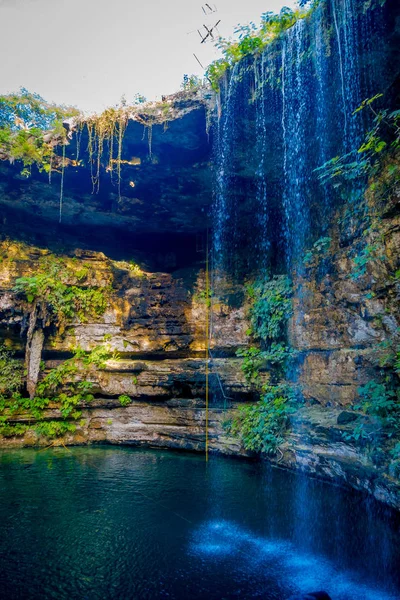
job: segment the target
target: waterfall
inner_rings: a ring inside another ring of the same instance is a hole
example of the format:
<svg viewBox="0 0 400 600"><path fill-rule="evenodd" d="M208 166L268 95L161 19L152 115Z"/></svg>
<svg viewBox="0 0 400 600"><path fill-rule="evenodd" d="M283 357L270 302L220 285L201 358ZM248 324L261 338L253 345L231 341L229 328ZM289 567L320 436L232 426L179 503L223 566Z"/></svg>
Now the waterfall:
<svg viewBox="0 0 400 600"><path fill-rule="evenodd" d="M331 109L329 101L329 66L327 54L326 42L324 38L324 7L321 3L317 8L314 14L312 35L315 41L314 62L315 80L314 91L315 121L315 132L318 143L318 157L315 161L314 168L323 164L331 158L330 125L328 118ZM323 204L321 212L322 218L324 223L328 221L328 217L331 199L331 195L328 186L324 186L321 190L321 194L323 198Z"/></svg>
<svg viewBox="0 0 400 600"><path fill-rule="evenodd" d="M256 152L259 159L256 174L256 182L257 186L256 195L256 201L259 232L259 238L258 249L259 255L258 259L260 270L265 273L267 266L267 261L268 251L270 244L268 237L268 224L269 216L267 190L266 170L267 138L266 113L266 103L265 92L266 80L265 65L268 54L264 51L261 56L261 60L255 61L254 65L256 98L256 135L257 139Z"/></svg>
<svg viewBox="0 0 400 600"><path fill-rule="evenodd" d="M222 114L214 128L215 159L214 206L214 270L262 273L268 268L282 267L283 255L288 270L299 269L304 250L319 237L326 234L331 212L339 199L337 190L320 185L315 169L334 157L352 152L356 155L371 117L367 110L352 114L364 99L386 88L385 74L369 68L369 63L377 64L376 53L386 51L379 46L382 36L375 33L383 28L383 9L375 8L364 11L357 0L326 0L317 5L309 17L300 19L260 53L247 56L232 67L222 98ZM354 185L351 195L355 203L362 197L364 190L362 184ZM370 34L367 40L361 38Z"/></svg>
<svg viewBox="0 0 400 600"><path fill-rule="evenodd" d="M230 217L230 206L229 199L231 171L231 164L234 151L235 100L235 91L237 83L237 74L239 67L239 63L236 63L229 78L229 82L221 117L218 116L215 155L216 159L215 188L215 194L213 222L214 226L213 231L214 270L218 271L226 268L227 260L226 252L227 248L228 224Z"/></svg>
<svg viewBox="0 0 400 600"><path fill-rule="evenodd" d="M359 44L358 33L357 8L355 0L331 0L332 12L335 29L341 82L341 88L343 111L343 152L349 152L359 147L361 143L362 133L360 118L352 116L354 112L361 102L362 98L360 83Z"/></svg>
<svg viewBox="0 0 400 600"><path fill-rule="evenodd" d="M287 31L283 41L282 58L282 88L283 104L282 113L283 155L283 179L284 183L283 200L283 205L285 216L285 235L286 257L288 266L296 264L299 259L309 232L308 177L306 127L308 110L306 93L307 85L306 81L305 52L305 20L299 20L291 29Z"/></svg>

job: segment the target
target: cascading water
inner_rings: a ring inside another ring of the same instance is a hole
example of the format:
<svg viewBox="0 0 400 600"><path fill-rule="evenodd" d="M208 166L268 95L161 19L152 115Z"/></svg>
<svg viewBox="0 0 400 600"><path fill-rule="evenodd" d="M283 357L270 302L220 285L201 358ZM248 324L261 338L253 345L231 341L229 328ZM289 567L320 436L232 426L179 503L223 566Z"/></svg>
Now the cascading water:
<svg viewBox="0 0 400 600"><path fill-rule="evenodd" d="M261 56L260 60L256 60L254 65L256 103L256 132L257 140L256 153L259 158L258 167L256 173L256 181L257 187L256 196L257 214L259 229L258 258L260 269L265 272L267 267L267 257L270 244L268 236L268 226L269 216L267 191L266 170L267 145L266 106L265 90L266 80L266 62L269 56L265 51Z"/></svg>
<svg viewBox="0 0 400 600"><path fill-rule="evenodd" d="M284 38L282 52L282 92L283 100L282 121L283 143L283 179L284 183L283 202L285 217L285 240L287 265L291 266L299 260L309 232L309 198L308 185L309 173L307 162L307 142L306 127L308 110L306 100L306 68L304 64L306 47L305 42L305 20L299 20L287 33Z"/></svg>
<svg viewBox="0 0 400 600"><path fill-rule="evenodd" d="M227 257L230 253L250 254L251 275L263 277L268 269L274 273L284 270L293 275L298 317L302 319L303 291L302 281L306 273L303 257L317 237L329 235L328 228L333 212L342 200L334 193L322 188L315 170L334 157L349 153L357 155L368 121L363 111L353 115L362 100L384 89L386 76L383 67L378 74L376 68L382 35L376 35L373 16L381 14L379 8L364 11L356 0L326 0L316 6L309 18L299 20L258 56L250 57L235 65L231 75L222 108L222 117L217 126L217 156L214 235L214 267L230 275ZM294 536L299 547L309 552L319 536L315 523L315 506L308 496L306 480L300 476L294 491L294 503L296 514ZM300 358L286 378L295 384L298 380ZM335 532L335 543L340 546L343 541L339 532ZM237 247L237 240L250 239L245 247ZM253 187L245 186L243 179L252 177ZM354 184L354 198L359 199L362 195ZM367 72L370 63L375 67ZM257 139L250 137L253 130ZM283 246L284 252L276 251Z"/></svg>
<svg viewBox="0 0 400 600"><path fill-rule="evenodd" d="M235 103L235 90L237 83L237 76L239 68L239 62L233 68L229 81L222 116L217 118L217 129L215 153L216 160L215 193L213 224L213 271L217 273L227 267L228 231L228 225L231 215L231 207L229 199L232 155L234 151Z"/></svg>
<svg viewBox="0 0 400 600"><path fill-rule="evenodd" d="M321 165L326 163L331 158L330 151L330 129L327 117L330 109L329 100L329 80L330 76L327 55L328 50L325 35L325 14L324 7L321 3L316 9L313 20L312 34L315 45L315 52L313 52L315 77L314 95L315 117L315 125L316 137L318 144L318 161ZM323 223L328 222L328 215L331 197L329 187L325 186L320 190L324 201L324 205L321 211L323 219Z"/></svg>
<svg viewBox="0 0 400 600"><path fill-rule="evenodd" d="M337 42L340 72L343 109L343 151L347 152L356 149L360 146L362 137L362 125L359 118L353 115L363 98L361 93L360 80L358 25L356 17L358 8L354 0L331 0L331 4Z"/></svg>

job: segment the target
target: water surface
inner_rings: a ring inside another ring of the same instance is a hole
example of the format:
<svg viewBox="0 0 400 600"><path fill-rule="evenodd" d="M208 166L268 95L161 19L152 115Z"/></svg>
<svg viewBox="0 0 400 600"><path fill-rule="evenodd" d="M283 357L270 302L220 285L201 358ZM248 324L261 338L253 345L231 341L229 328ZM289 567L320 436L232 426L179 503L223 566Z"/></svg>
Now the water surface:
<svg viewBox="0 0 400 600"><path fill-rule="evenodd" d="M256 463L213 456L207 466L203 456L183 453L112 447L5 451L0 452L0 550L1 560L0 597L8 599L102 599L204 599L256 598L284 600L293 593L326 589L334 600L379 600L400 598L400 578L398 574L400 538L392 515L356 494L346 493L337 488Z"/></svg>

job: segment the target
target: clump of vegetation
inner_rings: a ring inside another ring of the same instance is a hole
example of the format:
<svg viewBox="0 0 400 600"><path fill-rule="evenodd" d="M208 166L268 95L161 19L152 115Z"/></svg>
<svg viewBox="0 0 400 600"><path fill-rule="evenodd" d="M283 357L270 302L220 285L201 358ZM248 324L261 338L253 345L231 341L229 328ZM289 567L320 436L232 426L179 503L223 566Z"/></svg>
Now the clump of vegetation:
<svg viewBox="0 0 400 600"><path fill-rule="evenodd" d="M198 90L203 84L203 83L202 79L197 76L192 74L193 75L184 74L183 79L181 84L181 88L182 90L187 92L194 91Z"/></svg>
<svg viewBox="0 0 400 600"><path fill-rule="evenodd" d="M363 232L364 237L373 235L375 240L365 245L357 255L353 258L353 269L349 276L351 279L355 280L366 275L368 265L384 261L385 258L383 240L383 236L371 227Z"/></svg>
<svg viewBox="0 0 400 600"><path fill-rule="evenodd" d="M246 288L251 302L250 315L251 328L247 332L260 346L252 345L248 348L238 350L237 355L243 359L242 368L247 381L260 393L261 399L255 404L242 406L237 417L232 421L231 432L240 435L246 449L275 455L283 441L283 434L287 427L289 416L293 409L293 390L283 382L286 367L293 356L293 351L286 342L286 325L292 313L292 286L288 276L278 275L256 283ZM268 369L268 383L262 384L261 371Z"/></svg>
<svg viewBox="0 0 400 600"><path fill-rule="evenodd" d="M80 112L75 108L50 104L37 94L30 92L22 87L19 93L0 96L0 160L21 161L24 166L23 175L29 175L31 166L36 165L39 169L49 173L61 165L61 157L55 154L55 150L58 145L64 146L66 142L66 131L63 125L65 119L79 116Z"/></svg>
<svg viewBox="0 0 400 600"><path fill-rule="evenodd" d="M106 362L111 356L114 360L119 357L109 349L109 345L97 346L88 352L80 348L76 348L72 357L47 373L38 384L34 398L26 398L22 393L24 382L22 365L4 347L0 347L0 366L5 362L9 361L14 370L2 372L0 396L0 435L7 437L24 435L29 430L35 431L40 435L47 438L56 438L76 430L76 422L82 414L78 407L95 399L92 393L93 382L86 379L81 379L82 373L89 374L94 370L104 368ZM63 420L49 421L44 419L44 412L51 405L57 405ZM35 423L20 423L12 421L15 415L21 411L29 415Z"/></svg>
<svg viewBox="0 0 400 600"><path fill-rule="evenodd" d="M234 419L231 428L231 432L240 436L246 449L251 451L260 452L270 455L275 455L284 440L284 434L288 426L289 416L293 411L292 392L290 388L282 384L264 386L262 399L255 404L243 406L239 408L239 416Z"/></svg>
<svg viewBox="0 0 400 600"><path fill-rule="evenodd" d="M325 236L319 238L313 245L312 249L306 252L303 259L303 263L307 266L310 266L313 261L317 258L320 258L326 255L331 245L332 239L333 238Z"/></svg>
<svg viewBox="0 0 400 600"><path fill-rule="evenodd" d="M248 332L249 335L266 343L270 340L276 340L284 335L286 324L292 313L292 285L290 279L284 275L276 275L271 278L257 282L253 285L247 286L247 293L252 302L250 313L251 328Z"/></svg>
<svg viewBox="0 0 400 600"><path fill-rule="evenodd" d="M382 157L392 152L397 152L400 148L400 110L390 111L386 109L375 110L374 103L384 95L378 94L371 98L364 100L358 108L354 111L354 115L366 109L371 110L373 117L372 127L366 134L361 146L342 156L337 156L328 161L316 170L319 178L324 185L334 179L334 185L338 186L361 179L362 180L377 174L382 164ZM398 166L393 162L393 178L398 180Z"/></svg>
<svg viewBox="0 0 400 600"><path fill-rule="evenodd" d="M118 399L121 406L128 406L131 402L131 398L127 395L120 395Z"/></svg>
<svg viewBox="0 0 400 600"><path fill-rule="evenodd" d="M380 379L370 381L358 388L359 403L353 406L354 410L373 418L375 422L374 426L364 420L357 423L353 431L343 434L345 439L368 445L379 441L394 440L394 447L390 453L396 453L400 443L400 388L399 384L400 370L400 331L392 338L378 345L375 350L373 359L380 370Z"/></svg>
<svg viewBox="0 0 400 600"><path fill-rule="evenodd" d="M220 79L228 69L248 55L261 52L264 48L275 40L284 32L295 24L298 20L306 17L310 10L302 7L294 10L284 6L278 15L269 11L262 14L260 25L256 25L253 21L246 25L238 25L234 32L238 39L235 40L220 38L216 45L218 49L222 51L223 58L211 63L207 70L206 75L214 91L218 92Z"/></svg>
<svg viewBox="0 0 400 600"><path fill-rule="evenodd" d="M20 361L14 358L12 352L8 351L4 344L0 344L0 396L7 394L13 394L17 392L21 389L23 380L23 367Z"/></svg>
<svg viewBox="0 0 400 600"><path fill-rule="evenodd" d="M77 317L82 322L86 322L88 318L95 318L101 316L106 311L108 297L110 293L110 288L104 287L83 287L82 282L87 276L87 271L82 268L76 271L67 266L66 262L55 257L46 257L39 264L36 274L30 277L22 277L17 279L14 286L14 292L22 296L35 309L40 310L43 322L54 322L61 332L64 328L66 323Z"/></svg>
<svg viewBox="0 0 400 600"><path fill-rule="evenodd" d="M293 354L289 347L283 343L272 342L268 350L263 350L254 346L244 349L239 349L236 354L239 357L243 358L242 369L247 382L254 385L258 385L261 381L260 374L261 369L275 367L275 369L281 371Z"/></svg>

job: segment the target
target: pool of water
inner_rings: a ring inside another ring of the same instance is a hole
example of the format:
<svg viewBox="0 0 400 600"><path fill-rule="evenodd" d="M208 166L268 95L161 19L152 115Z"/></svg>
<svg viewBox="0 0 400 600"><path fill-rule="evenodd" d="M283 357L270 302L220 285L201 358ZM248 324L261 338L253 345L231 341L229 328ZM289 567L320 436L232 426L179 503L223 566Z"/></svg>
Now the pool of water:
<svg viewBox="0 0 400 600"><path fill-rule="evenodd" d="M91 599L243 599L257 598L284 600L294 593L326 589L335 600L379 600L400 598L400 536L394 516L361 496L258 463L215 457L206 464L203 456L183 453L112 447L5 451L0 452L0 597L6 599Z"/></svg>

